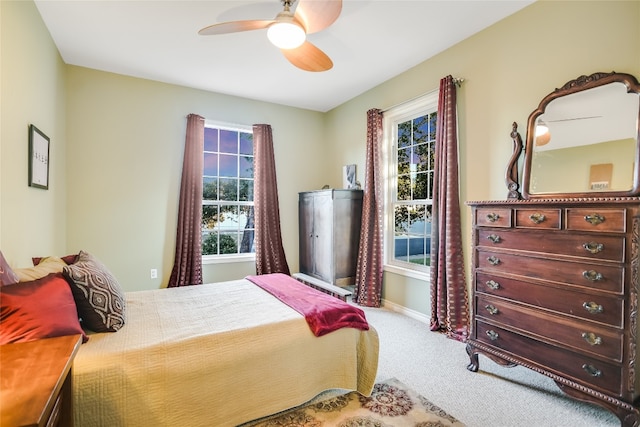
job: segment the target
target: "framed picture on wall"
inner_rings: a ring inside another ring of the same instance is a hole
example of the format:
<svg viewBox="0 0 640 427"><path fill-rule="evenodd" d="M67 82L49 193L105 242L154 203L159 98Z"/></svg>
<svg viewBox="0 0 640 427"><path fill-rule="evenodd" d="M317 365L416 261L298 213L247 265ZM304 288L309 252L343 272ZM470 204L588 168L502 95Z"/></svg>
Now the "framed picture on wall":
<svg viewBox="0 0 640 427"><path fill-rule="evenodd" d="M29 186L44 189L48 189L49 183L49 159L50 139L34 125L30 123L29 128L29 176L28 178Z"/></svg>

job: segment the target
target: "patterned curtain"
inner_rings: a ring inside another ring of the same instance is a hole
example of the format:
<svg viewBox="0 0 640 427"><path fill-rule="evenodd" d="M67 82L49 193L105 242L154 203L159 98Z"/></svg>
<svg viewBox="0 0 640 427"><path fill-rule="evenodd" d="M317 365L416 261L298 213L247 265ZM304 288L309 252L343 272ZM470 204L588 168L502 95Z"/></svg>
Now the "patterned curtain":
<svg viewBox="0 0 640 427"><path fill-rule="evenodd" d="M468 296L465 276L461 234L458 171L457 119L456 114L456 89L454 80L450 75L440 80L440 86L437 119L433 195L432 231L431 260L431 315L430 328L434 331L444 331L450 338L465 341L469 331L469 319Z"/></svg>
<svg viewBox="0 0 640 427"><path fill-rule="evenodd" d="M383 197L381 177L381 164L382 122L383 114L381 110L372 109L367 112L367 145L362 219L356 275L355 293L355 302L360 305L371 307L380 307L382 298L383 260L382 247L383 219Z"/></svg>
<svg viewBox="0 0 640 427"><path fill-rule="evenodd" d="M202 212L203 169L204 131L204 118L195 114L190 114L187 118L187 124L179 205L178 221L175 256L174 264L168 286L173 287L202 284L202 238L201 234Z"/></svg>
<svg viewBox="0 0 640 427"><path fill-rule="evenodd" d="M256 262L256 274L283 273L289 275L290 271L286 259L282 243L279 210L279 206L275 165L272 132L271 126L266 124L257 124L253 126L254 148L254 207L256 236L255 240Z"/></svg>

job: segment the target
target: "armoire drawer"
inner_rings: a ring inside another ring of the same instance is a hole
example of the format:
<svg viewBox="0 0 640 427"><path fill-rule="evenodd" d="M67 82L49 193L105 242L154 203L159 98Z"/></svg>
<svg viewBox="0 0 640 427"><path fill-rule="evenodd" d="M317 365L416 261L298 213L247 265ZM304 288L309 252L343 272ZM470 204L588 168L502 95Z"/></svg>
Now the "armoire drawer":
<svg viewBox="0 0 640 427"><path fill-rule="evenodd" d="M622 297L600 293L579 292L571 289L542 285L482 272L476 272L475 292L487 294L518 301L552 311L616 327L622 328L624 316L624 301Z"/></svg>
<svg viewBox="0 0 640 427"><path fill-rule="evenodd" d="M559 345L567 346L581 352L591 353L595 357L603 357L615 362L621 362L623 351L623 334L618 330L600 326L587 322L582 322L549 314L540 310L528 308L482 294L476 294L475 314L477 318L482 318L517 329L526 331L531 334L539 336L546 341L551 341Z"/></svg>
<svg viewBox="0 0 640 427"><path fill-rule="evenodd" d="M481 246L556 254L596 259L624 262L625 252L625 236L601 235L597 236L587 233L565 233L555 232L542 234L535 231L507 229L502 230L488 229L479 229L477 233L478 239L477 245Z"/></svg>
<svg viewBox="0 0 640 427"><path fill-rule="evenodd" d="M504 351L515 356L520 360L528 360L547 370L563 377L568 378L594 389L620 397L622 393L622 367L615 364L608 363L577 353L520 335L492 324L477 320L474 323L474 331L473 335L477 341Z"/></svg>
<svg viewBox="0 0 640 427"><path fill-rule="evenodd" d="M487 207L485 208L480 208L475 211L476 215L475 222L477 226L509 228L512 224L512 213L511 209L505 208L497 208Z"/></svg>
<svg viewBox="0 0 640 427"><path fill-rule="evenodd" d="M476 264L477 268L485 272L494 272L500 274L520 275L532 279L538 279L556 282L563 284L571 284L610 292L623 293L624 269L622 265L609 265L536 258L512 254L488 251L478 248Z"/></svg>
<svg viewBox="0 0 640 427"><path fill-rule="evenodd" d="M566 229L570 230L600 232L617 232L622 233L626 231L626 210L621 208L620 209L578 208L566 208Z"/></svg>

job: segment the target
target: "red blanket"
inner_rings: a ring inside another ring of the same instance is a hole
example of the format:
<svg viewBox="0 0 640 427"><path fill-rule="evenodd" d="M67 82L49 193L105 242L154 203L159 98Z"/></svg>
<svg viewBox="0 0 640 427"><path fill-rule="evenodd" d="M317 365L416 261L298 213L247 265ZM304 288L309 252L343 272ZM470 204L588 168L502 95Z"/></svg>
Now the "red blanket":
<svg viewBox="0 0 640 427"><path fill-rule="evenodd" d="M368 330L369 328L364 312L358 308L331 296L305 285L289 276L279 273L254 276L249 276L245 278L276 297L304 316L310 328L315 336L321 336L344 327L356 328L362 330Z"/></svg>

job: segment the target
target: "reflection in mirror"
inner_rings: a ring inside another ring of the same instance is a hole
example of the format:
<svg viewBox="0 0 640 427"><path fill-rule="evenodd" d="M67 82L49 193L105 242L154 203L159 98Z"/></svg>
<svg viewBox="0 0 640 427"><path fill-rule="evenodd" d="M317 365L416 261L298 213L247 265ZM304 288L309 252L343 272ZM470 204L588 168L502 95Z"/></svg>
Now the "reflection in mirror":
<svg viewBox="0 0 640 427"><path fill-rule="evenodd" d="M543 99L538 109L530 114L525 155L524 193L528 197L588 195L595 192L619 195L632 195L638 193L637 165L638 151L638 124L640 113L640 99L637 82L632 76L614 73L606 74L598 73L569 83Z"/></svg>

